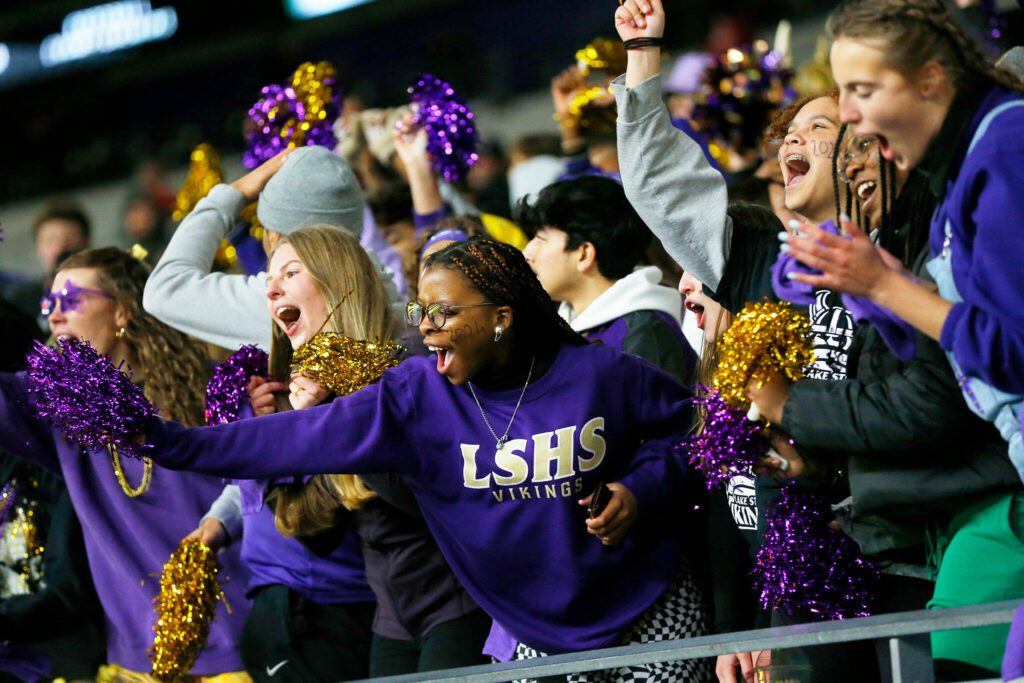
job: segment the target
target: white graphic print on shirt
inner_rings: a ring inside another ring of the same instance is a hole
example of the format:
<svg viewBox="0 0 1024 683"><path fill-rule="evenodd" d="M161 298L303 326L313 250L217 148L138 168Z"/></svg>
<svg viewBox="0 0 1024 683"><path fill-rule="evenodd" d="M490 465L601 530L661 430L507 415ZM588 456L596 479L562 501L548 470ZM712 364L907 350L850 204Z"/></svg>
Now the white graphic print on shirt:
<svg viewBox="0 0 1024 683"><path fill-rule="evenodd" d="M757 504L754 477L750 474L741 474L731 478L727 485L726 494L730 510L737 527L741 530L753 531L757 529Z"/></svg>
<svg viewBox="0 0 1024 683"><path fill-rule="evenodd" d="M815 360L806 371L807 378L835 381L847 378L847 367L849 360L849 352L853 339L854 321L849 311L842 306L840 296L828 290L819 290L808 311L811 322Z"/></svg>

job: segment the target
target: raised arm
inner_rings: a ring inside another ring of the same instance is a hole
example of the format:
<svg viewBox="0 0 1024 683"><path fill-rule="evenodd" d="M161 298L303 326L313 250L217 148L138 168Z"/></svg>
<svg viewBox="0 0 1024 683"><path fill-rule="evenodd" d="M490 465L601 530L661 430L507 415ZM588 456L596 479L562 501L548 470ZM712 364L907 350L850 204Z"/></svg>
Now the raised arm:
<svg viewBox="0 0 1024 683"><path fill-rule="evenodd" d="M628 50L627 74L612 82L618 108L617 141L621 176L627 196L639 215L661 241L669 254L686 270L712 290L716 290L724 272L730 249L732 223L726 213L728 197L725 181L721 174L709 164L699 144L673 126L667 109L661 100L660 47ZM665 15L661 0L628 0L615 12L616 27L622 40L636 38L660 38L664 33Z"/></svg>
<svg viewBox="0 0 1024 683"><path fill-rule="evenodd" d="M255 200L263 186L281 167L287 157L287 151L276 156L231 185L218 185L201 201L179 226L146 284L143 301L145 310L165 323L187 334L228 349L234 349L245 344L254 344L269 350L271 323L266 311L265 282L262 277L211 272L216 251L246 204Z"/></svg>
<svg viewBox="0 0 1024 683"><path fill-rule="evenodd" d="M214 427L186 428L179 424L154 420L146 435L153 448L150 454L155 462L170 469L185 470L238 479L268 479L296 475L336 473L392 472L414 476L419 468L411 426L415 424L415 393L406 389L407 375L401 367L385 373L380 382L325 405L250 419Z"/></svg>

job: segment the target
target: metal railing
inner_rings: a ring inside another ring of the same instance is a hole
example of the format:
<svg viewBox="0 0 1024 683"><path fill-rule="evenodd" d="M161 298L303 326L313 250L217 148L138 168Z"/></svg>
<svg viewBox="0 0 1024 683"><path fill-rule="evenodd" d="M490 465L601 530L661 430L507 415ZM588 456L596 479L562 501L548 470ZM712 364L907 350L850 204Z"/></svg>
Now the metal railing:
<svg viewBox="0 0 1024 683"><path fill-rule="evenodd" d="M869 640L889 640L893 683L933 683L934 677L929 632L1009 623L1021 602L1015 600L1003 602L935 610L925 610L830 622L807 624L625 646L557 655L536 659L371 679L377 683L501 683L522 678L530 679L670 661L714 657L718 655L768 649L781 649Z"/></svg>

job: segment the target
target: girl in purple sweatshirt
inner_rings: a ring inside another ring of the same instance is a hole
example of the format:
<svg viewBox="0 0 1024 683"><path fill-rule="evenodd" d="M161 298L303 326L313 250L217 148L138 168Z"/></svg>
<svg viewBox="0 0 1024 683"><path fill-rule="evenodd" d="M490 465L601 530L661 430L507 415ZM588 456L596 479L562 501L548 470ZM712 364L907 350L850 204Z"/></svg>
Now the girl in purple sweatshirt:
<svg viewBox="0 0 1024 683"><path fill-rule="evenodd" d="M0 374L0 449L58 472L64 478L73 505L81 523L89 566L104 613L108 661L126 677L152 670L146 653L153 641L153 600L158 591L161 568L199 515L206 511L223 486L217 477L167 470L151 462L125 458L106 451L85 454L79 446L68 443L50 423L36 417L29 404L25 374ZM99 353L108 355L114 364L126 361L145 385L146 394L167 417L191 425L203 424L205 357L199 345L147 315L142 308L142 293L149 268L120 249L88 249L64 261L42 306L54 336L74 337L90 342ZM219 604L207 643L191 673L201 677L216 676L221 683L246 680L236 645L249 607L244 594L246 579L236 549L219 555L221 586L231 613Z"/></svg>
<svg viewBox="0 0 1024 683"><path fill-rule="evenodd" d="M558 317L556 310L518 250L482 237L445 248L427 260L420 282L418 302L409 305L409 317L420 329L433 356L412 358L384 374L380 382L330 404L212 428L189 429L170 422L154 421L147 436L165 466L236 477L265 478L304 473L393 471L404 476L452 569L473 598L518 640L517 657L593 649L635 641L685 637L705 630L700 595L680 560L681 531L664 520L674 518L685 465L673 447L691 424L691 395L687 389L643 361L586 342ZM673 680L700 680L707 672L701 662L676 662L581 677L585 680L624 680L656 672ZM610 501L593 520L586 517L590 495L601 482L609 482Z"/></svg>

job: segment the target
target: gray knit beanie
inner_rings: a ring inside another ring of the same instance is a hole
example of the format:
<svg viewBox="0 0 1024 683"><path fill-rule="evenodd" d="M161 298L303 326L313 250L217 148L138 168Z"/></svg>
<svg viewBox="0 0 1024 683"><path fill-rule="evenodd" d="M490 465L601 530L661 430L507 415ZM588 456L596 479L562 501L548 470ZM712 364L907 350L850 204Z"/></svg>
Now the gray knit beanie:
<svg viewBox="0 0 1024 683"><path fill-rule="evenodd" d="M307 146L290 153L283 166L267 183L260 195L257 210L258 219L270 231L285 234L312 224L329 224L344 228L358 238L362 234L364 215L364 201L358 182L352 170L344 160L325 148L317 146Z"/></svg>

